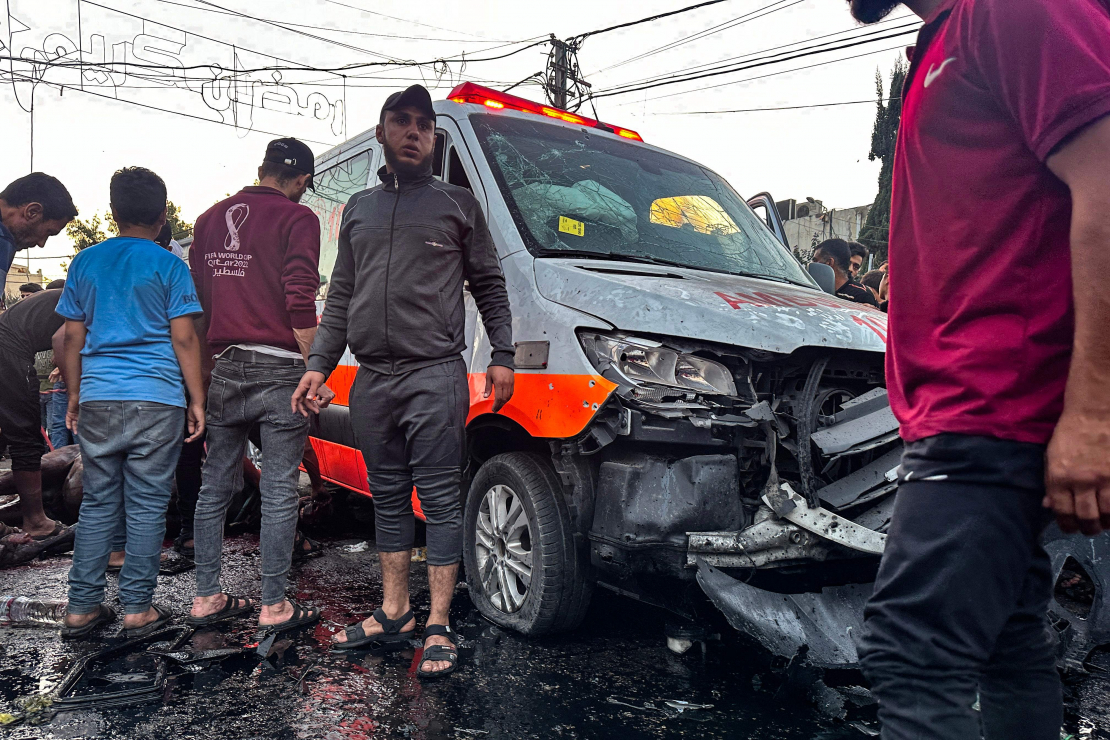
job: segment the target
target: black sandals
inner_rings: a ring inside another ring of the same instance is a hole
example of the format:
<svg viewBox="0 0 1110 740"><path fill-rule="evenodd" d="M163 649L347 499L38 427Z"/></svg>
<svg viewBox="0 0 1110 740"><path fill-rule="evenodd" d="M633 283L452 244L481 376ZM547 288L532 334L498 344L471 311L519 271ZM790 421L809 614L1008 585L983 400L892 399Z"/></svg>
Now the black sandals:
<svg viewBox="0 0 1110 740"><path fill-rule="evenodd" d="M373 613L374 618L382 627L384 632L370 635L366 634L361 621L345 628L346 642L333 642L332 651L342 651L362 648L375 643L384 644L393 644L402 643L413 638L415 629L402 632L401 628L415 617L411 609L397 619L389 619L384 611L380 608Z"/></svg>
<svg viewBox="0 0 1110 740"><path fill-rule="evenodd" d="M416 673L419 679L424 680L435 679L447 676L456 671L458 660L457 640L454 633L448 625L430 624L425 627L424 634L425 639L432 636L443 635L453 644L449 647L442 645L434 645L424 648L420 662ZM437 671L426 671L421 667L427 662L441 662L439 661L450 662L450 667Z"/></svg>

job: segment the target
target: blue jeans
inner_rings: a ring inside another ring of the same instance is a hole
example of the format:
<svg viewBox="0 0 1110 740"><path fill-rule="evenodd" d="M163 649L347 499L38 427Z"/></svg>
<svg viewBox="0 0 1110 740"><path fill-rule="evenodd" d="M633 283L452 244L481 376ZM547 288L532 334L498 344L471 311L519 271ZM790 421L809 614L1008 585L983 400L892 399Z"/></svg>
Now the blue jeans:
<svg viewBox="0 0 1110 740"><path fill-rule="evenodd" d="M68 395L65 382L57 382L53 385L55 392L51 394L48 425L47 429L51 444L55 449L76 443L74 437L65 424L68 401Z"/></svg>
<svg viewBox="0 0 1110 740"><path fill-rule="evenodd" d="M221 358L216 362L207 398L207 454L202 471L202 485L195 511L194 532L197 596L204 597L219 594L224 521L231 496L243 486L242 460L252 425L259 424L263 457L260 486L262 515L260 539L262 585L261 602L269 607L284 601L287 576L290 569L298 512L297 480L308 429L308 419L291 410L291 396L306 369L303 362L283 364L258 364L237 362Z"/></svg>
<svg viewBox="0 0 1110 740"><path fill-rule="evenodd" d="M126 559L119 578L119 598L126 614L142 614L151 608L157 577L173 474L183 439L184 408L143 401L92 401L80 404L79 439L84 467L83 478L84 492L75 539L72 565L69 576L69 614L93 613L104 599L106 566L122 518L126 521Z"/></svg>

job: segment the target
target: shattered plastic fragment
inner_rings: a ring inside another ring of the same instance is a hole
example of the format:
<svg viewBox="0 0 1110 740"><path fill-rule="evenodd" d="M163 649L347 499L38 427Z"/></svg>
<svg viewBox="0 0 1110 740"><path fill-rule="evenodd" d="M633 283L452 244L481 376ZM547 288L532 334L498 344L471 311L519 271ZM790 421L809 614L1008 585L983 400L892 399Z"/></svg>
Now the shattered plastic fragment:
<svg viewBox="0 0 1110 740"><path fill-rule="evenodd" d="M370 549L370 545L368 541L363 541L358 543L346 546L342 548L343 551L349 553L356 553L368 551Z"/></svg>
<svg viewBox="0 0 1110 740"><path fill-rule="evenodd" d="M681 700L667 700L664 705L681 712L689 710L708 709L713 708L714 704L697 704Z"/></svg>

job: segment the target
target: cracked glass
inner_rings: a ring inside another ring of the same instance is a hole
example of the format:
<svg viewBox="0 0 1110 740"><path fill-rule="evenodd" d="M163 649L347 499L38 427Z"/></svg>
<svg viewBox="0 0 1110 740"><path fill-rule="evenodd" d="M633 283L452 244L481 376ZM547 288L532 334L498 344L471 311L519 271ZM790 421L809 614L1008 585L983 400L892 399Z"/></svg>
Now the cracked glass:
<svg viewBox="0 0 1110 740"><path fill-rule="evenodd" d="M350 197L368 187L372 149L333 166L314 176L315 193L310 190L306 191L300 203L313 209L320 221L321 231L321 248L319 270L322 277L322 288L325 293L337 256L339 231L344 210Z"/></svg>
<svg viewBox="0 0 1110 740"><path fill-rule="evenodd" d="M499 187L529 250L538 256L560 255L661 263L720 272L761 277L815 287L807 273L729 185L715 173L683 159L636 144L601 136L587 129L490 114L476 114L470 117Z"/></svg>

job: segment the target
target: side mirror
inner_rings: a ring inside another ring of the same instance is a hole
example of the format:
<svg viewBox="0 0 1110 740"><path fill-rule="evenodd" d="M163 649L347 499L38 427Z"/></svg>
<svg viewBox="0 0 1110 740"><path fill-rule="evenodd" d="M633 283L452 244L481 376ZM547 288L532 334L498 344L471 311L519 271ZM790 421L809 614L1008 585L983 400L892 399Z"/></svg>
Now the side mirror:
<svg viewBox="0 0 1110 740"><path fill-rule="evenodd" d="M807 269L810 275L818 284L824 292L831 294L835 294L835 274L832 268L825 264L814 262L808 264Z"/></svg>

